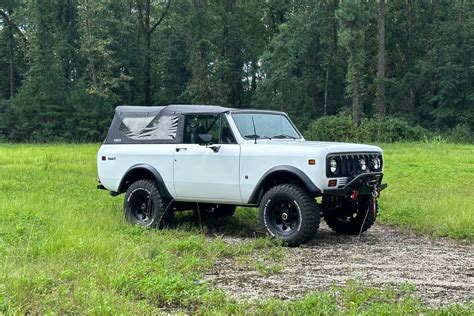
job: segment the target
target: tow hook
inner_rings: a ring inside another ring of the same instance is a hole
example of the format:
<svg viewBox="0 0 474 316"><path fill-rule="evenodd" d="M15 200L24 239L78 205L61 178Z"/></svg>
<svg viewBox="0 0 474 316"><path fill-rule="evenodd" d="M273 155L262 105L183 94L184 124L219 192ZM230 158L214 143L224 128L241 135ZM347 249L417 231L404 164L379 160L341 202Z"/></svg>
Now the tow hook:
<svg viewBox="0 0 474 316"><path fill-rule="evenodd" d="M376 216L377 202L377 198L379 197L380 193L380 189L378 186L373 188L375 189L372 192L372 200L371 207L374 218Z"/></svg>
<svg viewBox="0 0 474 316"><path fill-rule="evenodd" d="M358 197L358 192L357 190L353 190L351 194L351 197L352 201L356 201Z"/></svg>

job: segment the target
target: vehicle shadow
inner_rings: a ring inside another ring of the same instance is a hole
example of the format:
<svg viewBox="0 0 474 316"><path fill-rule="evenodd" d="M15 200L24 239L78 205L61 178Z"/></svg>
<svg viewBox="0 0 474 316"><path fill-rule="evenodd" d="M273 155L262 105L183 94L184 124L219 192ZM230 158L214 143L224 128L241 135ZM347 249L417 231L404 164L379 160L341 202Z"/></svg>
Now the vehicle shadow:
<svg viewBox="0 0 474 316"><path fill-rule="evenodd" d="M246 208L238 208L234 216L225 218L217 218L213 217L200 219L198 215L188 211L176 213L177 226L186 228L203 230L209 236L213 236L217 235L225 237L238 238L251 238L266 237L265 231L260 227L258 215L258 209ZM343 235L335 233L325 224L324 219L321 219L320 226L315 236L305 244L300 247L333 247L338 245L346 247L349 245L371 245L376 244L382 240L390 237L386 235L387 230L391 231L393 230L376 224L372 229L359 235Z"/></svg>
<svg viewBox="0 0 474 316"><path fill-rule="evenodd" d="M176 213L176 223L178 227L188 227L192 229L197 229L204 230L207 235L214 236L216 235L229 237L248 238L264 237L265 235L264 231L260 228L257 212L242 211L238 209L233 217L215 217L205 218L191 212L182 212Z"/></svg>

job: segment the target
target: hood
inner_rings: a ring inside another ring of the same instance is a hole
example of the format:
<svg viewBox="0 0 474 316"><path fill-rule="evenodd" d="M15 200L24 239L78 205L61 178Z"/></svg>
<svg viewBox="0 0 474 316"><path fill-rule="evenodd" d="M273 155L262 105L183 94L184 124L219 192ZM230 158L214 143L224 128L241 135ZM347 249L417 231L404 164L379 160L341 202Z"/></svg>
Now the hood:
<svg viewBox="0 0 474 316"><path fill-rule="evenodd" d="M371 152L382 152L382 149L380 147L371 145L350 143L333 142L311 141L302 141L280 140L277 141L273 140L259 140L258 143L262 145L279 146L314 148L325 150L329 153Z"/></svg>

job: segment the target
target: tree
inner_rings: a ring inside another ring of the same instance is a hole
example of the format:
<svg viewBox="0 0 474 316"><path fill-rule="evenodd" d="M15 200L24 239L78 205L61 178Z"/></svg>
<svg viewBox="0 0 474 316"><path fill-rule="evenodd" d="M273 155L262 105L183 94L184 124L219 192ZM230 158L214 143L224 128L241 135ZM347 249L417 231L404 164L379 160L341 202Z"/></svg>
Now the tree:
<svg viewBox="0 0 474 316"><path fill-rule="evenodd" d="M79 0L80 32L80 51L83 57L87 60L84 75L80 79L86 79L88 93L101 96L106 98L112 95L111 89L117 86L122 77L114 74L114 68L118 67L111 48L114 37L113 33L119 30L111 26L111 16L108 1L98 0L100 1L83 0Z"/></svg>
<svg viewBox="0 0 474 316"><path fill-rule="evenodd" d="M151 101L151 72L150 68L151 64L151 38L153 33L156 29L163 21L168 11L172 0L167 0L158 19L152 22L152 4L151 0L137 0L138 13L139 17L139 21L141 28L144 41L144 48L143 77L144 99L144 105L150 105Z"/></svg>
<svg viewBox="0 0 474 316"><path fill-rule="evenodd" d="M48 2L35 2L31 8L31 18L36 27L31 37L29 56L32 65L29 70L23 83L13 100L13 108L8 114L12 120L9 120L10 140L44 140L53 139L61 134L67 111L65 104L66 94L68 82L64 76L60 55L57 50L58 46L59 31L56 27L57 22L55 14L58 10L57 4Z"/></svg>
<svg viewBox="0 0 474 316"><path fill-rule="evenodd" d="M362 96L366 93L365 80L366 73L364 68L367 58L367 54L365 45L367 28L368 28L371 12L371 4L364 3L361 1L346 1L341 3L340 7L337 11L337 17L340 25L339 36L341 46L345 49L348 56L348 63L346 77L348 94L352 99L352 113L354 122L356 126L360 125L362 117Z"/></svg>
<svg viewBox="0 0 474 316"><path fill-rule="evenodd" d="M13 12L17 9L20 4L16 1L11 0L9 1L5 1L2 8L0 8L0 16L3 21L3 25L6 26L3 33L6 38L8 54L8 66L9 88L9 97L12 98L15 94L17 89L16 84L18 80L19 82L17 67L18 69L17 61L18 59L16 55L20 46L15 37L15 34L25 46L28 42L28 41L25 35L13 18Z"/></svg>
<svg viewBox="0 0 474 316"><path fill-rule="evenodd" d="M385 75L385 0L379 0L378 25L378 47L377 70L377 82L376 101L378 112L380 119L383 119L385 115L385 89L384 85Z"/></svg>

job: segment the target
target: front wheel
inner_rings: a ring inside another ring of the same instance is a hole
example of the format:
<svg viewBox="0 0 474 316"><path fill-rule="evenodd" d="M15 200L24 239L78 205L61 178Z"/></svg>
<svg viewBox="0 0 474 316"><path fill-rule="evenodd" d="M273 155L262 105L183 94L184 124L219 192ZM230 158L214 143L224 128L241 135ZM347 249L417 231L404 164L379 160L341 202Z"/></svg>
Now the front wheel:
<svg viewBox="0 0 474 316"><path fill-rule="evenodd" d="M174 222L174 213L172 209L166 209L167 206L154 181L148 180L140 180L131 184L126 193L124 203L124 210L126 219L133 224L139 225L145 227L157 227L161 228L170 225Z"/></svg>
<svg viewBox="0 0 474 316"><path fill-rule="evenodd" d="M322 205L323 207L325 221L332 230L340 234L351 235L357 235L368 230L375 222L378 209L377 201L374 208L373 201L370 196L359 196L356 202L349 199L342 199L331 197L323 197Z"/></svg>
<svg viewBox="0 0 474 316"><path fill-rule="evenodd" d="M290 184L282 184L269 189L265 194L260 203L260 221L263 228L272 236L283 240L290 246L297 246L310 240L316 233L319 227L320 217L320 210L316 203L314 198L298 185Z"/></svg>

